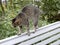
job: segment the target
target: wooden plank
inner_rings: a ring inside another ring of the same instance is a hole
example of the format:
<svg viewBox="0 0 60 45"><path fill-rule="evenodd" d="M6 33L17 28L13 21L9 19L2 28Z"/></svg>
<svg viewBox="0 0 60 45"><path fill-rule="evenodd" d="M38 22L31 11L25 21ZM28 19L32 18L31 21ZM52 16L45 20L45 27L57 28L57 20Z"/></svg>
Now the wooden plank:
<svg viewBox="0 0 60 45"><path fill-rule="evenodd" d="M57 41L49 45L59 45L60 44L60 40Z"/></svg>
<svg viewBox="0 0 60 45"><path fill-rule="evenodd" d="M60 27L60 21L59 21L57 22L56 22L52 24L42 27L38 29L37 28L37 32L33 34L30 35L32 36L25 35L25 32L22 37L22 35L19 36L15 35L17 36L12 36L12 39L11 37L9 38L3 39L5 40L0 40L0 45L4 45L2 44L7 45L12 45L16 43L21 42L28 39L32 38L38 35L46 32L55 28ZM47 29L48 29L48 30L47 31ZM45 30L45 31L44 32L44 30ZM13 43L12 44L12 42L13 42Z"/></svg>
<svg viewBox="0 0 60 45"><path fill-rule="evenodd" d="M58 21L56 22L51 24L38 28L39 30L42 29L47 28L54 25L59 24L60 24L60 21Z"/></svg>
<svg viewBox="0 0 60 45"><path fill-rule="evenodd" d="M59 34L57 35L56 35L46 40L41 42L42 43L35 44L38 45L45 45L49 43L49 42L53 42L52 41L57 39L60 38L60 34Z"/></svg>
<svg viewBox="0 0 60 45"><path fill-rule="evenodd" d="M52 31L44 34L40 36L34 38L21 43L21 44L18 45L30 45L34 43L44 39L51 36L52 35L56 34L56 33L60 32L60 28L57 29Z"/></svg>

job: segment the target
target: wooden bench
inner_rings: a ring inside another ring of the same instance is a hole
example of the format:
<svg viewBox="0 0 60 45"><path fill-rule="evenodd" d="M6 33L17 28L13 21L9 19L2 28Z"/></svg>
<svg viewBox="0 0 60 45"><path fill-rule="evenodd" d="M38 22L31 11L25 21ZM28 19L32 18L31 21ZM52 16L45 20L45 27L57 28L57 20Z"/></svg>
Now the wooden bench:
<svg viewBox="0 0 60 45"><path fill-rule="evenodd" d="M17 36L19 35L15 35L5 39L1 40L0 41L0 45L60 45L60 21L54 23L41 27L38 29L37 30L34 34L32 30L31 33L31 35L30 36L26 35L26 32L21 35Z"/></svg>

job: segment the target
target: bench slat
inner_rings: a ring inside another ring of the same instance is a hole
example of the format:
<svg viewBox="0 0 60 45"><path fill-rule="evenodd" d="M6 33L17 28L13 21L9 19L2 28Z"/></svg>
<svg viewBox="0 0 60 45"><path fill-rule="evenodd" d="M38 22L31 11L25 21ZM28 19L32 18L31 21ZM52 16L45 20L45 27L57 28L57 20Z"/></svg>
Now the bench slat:
<svg viewBox="0 0 60 45"><path fill-rule="evenodd" d="M41 42L42 43L35 44L38 45L45 45L49 43L49 42L53 42L52 41L57 39L60 38L60 34L59 34L57 35L56 35L46 40Z"/></svg>
<svg viewBox="0 0 60 45"><path fill-rule="evenodd" d="M57 41L51 44L52 45L59 45L60 44L60 40Z"/></svg>
<svg viewBox="0 0 60 45"><path fill-rule="evenodd" d="M51 36L52 35L56 34L56 33L60 32L60 28L57 29L52 31L42 35L29 40L25 42L23 42L20 44L18 45L29 45L39 41Z"/></svg>

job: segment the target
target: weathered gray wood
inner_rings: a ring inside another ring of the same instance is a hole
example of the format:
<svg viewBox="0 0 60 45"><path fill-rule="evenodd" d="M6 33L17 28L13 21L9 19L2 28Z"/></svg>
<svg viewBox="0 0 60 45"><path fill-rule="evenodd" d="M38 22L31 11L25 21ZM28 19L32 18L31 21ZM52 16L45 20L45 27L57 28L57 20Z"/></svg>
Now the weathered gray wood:
<svg viewBox="0 0 60 45"><path fill-rule="evenodd" d="M23 44L27 45L30 45L34 43L44 39L51 36L52 35L56 34L56 33L60 32L60 28L59 28L55 30L53 30L50 32L44 34L40 36L34 38L30 40L23 42L20 44L18 45L25 45ZM47 28L47 30L48 30L48 29ZM53 38L53 40L54 40L54 39ZM42 44L43 44L43 43L42 42Z"/></svg>
<svg viewBox="0 0 60 45"><path fill-rule="evenodd" d="M60 34L59 34L57 35L56 35L46 40L41 42L42 43L35 44L38 45L45 45L49 43L49 42L53 42L52 41L57 39L60 38Z"/></svg>
<svg viewBox="0 0 60 45"><path fill-rule="evenodd" d="M59 45L60 44L60 40L57 41L51 44L52 45Z"/></svg>

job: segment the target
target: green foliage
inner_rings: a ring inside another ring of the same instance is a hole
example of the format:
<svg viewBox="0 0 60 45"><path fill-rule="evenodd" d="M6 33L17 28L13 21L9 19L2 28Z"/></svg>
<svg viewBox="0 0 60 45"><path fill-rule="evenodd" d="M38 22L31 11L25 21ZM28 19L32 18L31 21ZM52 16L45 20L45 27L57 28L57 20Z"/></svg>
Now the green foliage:
<svg viewBox="0 0 60 45"><path fill-rule="evenodd" d="M47 18L51 18L56 15L57 15L59 10L60 10L60 0L42 0L43 5L42 8L45 14L46 17L47 15Z"/></svg>
<svg viewBox="0 0 60 45"><path fill-rule="evenodd" d="M38 7L41 6L41 8L44 12L46 14L41 15L40 19L39 17L39 21L38 25L39 27L49 24L49 22L47 22L47 19L52 17L53 16L57 15L58 11L59 9L60 11L60 1L58 0L48 0L34 1L33 3L33 0L27 0L29 1L25 0L21 1L22 0L12 0L12 3L11 0L8 0L7 5L7 6L6 8L4 3L3 5L5 13L5 15L2 15L2 10L0 6L0 39L3 39L17 34L18 29L13 27L11 23L11 21L18 13L19 12L20 12L22 8L26 5L34 3L36 5L38 5ZM33 29L32 21L30 21L30 29ZM23 30L23 32L27 29L24 27Z"/></svg>

